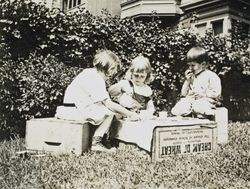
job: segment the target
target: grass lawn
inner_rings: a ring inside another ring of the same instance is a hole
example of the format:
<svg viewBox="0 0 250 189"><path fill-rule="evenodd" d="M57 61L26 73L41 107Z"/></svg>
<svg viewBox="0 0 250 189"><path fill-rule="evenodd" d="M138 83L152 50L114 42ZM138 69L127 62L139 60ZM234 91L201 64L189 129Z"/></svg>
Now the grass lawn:
<svg viewBox="0 0 250 189"><path fill-rule="evenodd" d="M207 155L169 157L166 161L160 162L152 163L148 154L131 145L121 145L116 154L94 153L86 153L81 156L67 155L60 155L54 156L48 155L41 157L33 157L29 159L20 158L15 155L16 151L24 150L24 139L16 139L9 141L0 142L0 188L34 189L43 188L59 189L62 188L80 188L84 189L93 188L105 188L109 189L116 188L122 189L131 188L146 189L150 188L154 189L159 188L181 188L207 189L218 188L250 188L250 122L241 123L236 122L229 125L229 143L225 145L220 145L215 153Z"/></svg>

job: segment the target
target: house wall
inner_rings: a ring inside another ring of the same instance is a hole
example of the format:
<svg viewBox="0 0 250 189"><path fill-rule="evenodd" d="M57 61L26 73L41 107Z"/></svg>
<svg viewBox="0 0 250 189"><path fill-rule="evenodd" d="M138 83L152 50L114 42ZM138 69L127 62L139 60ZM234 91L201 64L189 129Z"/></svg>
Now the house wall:
<svg viewBox="0 0 250 189"><path fill-rule="evenodd" d="M65 4L63 9L67 12L72 12L78 10L75 8L83 7L87 9L91 14L96 15L100 15L103 9L107 9L110 14L114 16L115 15L120 15L121 11L120 2L120 0L81 0L81 4L74 7L70 8L66 5L69 3L69 0L61 0L64 1L64 5ZM65 2L68 1L67 3Z"/></svg>
<svg viewBox="0 0 250 189"><path fill-rule="evenodd" d="M120 3L121 5L121 0L81 0L81 4L78 4L78 0L75 0L76 2L77 5L72 7L69 6L70 2L70 0L31 0L34 2L38 3L42 2L46 2L46 6L51 9L52 8L58 8L65 11L75 11L77 7L78 8L81 7L85 7L89 12L95 15L100 15L102 10L103 9L107 9L111 15L120 15L121 13L121 8ZM74 0L72 0L71 3L73 6L73 2Z"/></svg>
<svg viewBox="0 0 250 189"><path fill-rule="evenodd" d="M203 0L181 0L181 5L179 9L180 0L81 0L81 4L69 9L65 3L71 0L31 0L34 2L46 2L46 6L49 8L57 8L64 9L69 12L77 10L76 7L84 7L91 13L95 15L100 15L102 10L102 9L106 9L113 15L121 15L122 18L132 16L136 17L143 16L151 16L154 12L161 16L165 16L165 18L175 17L181 13L180 8L184 8L183 10L185 11L180 21L184 28L189 28L193 29L193 31L204 35L206 29L212 29L217 21L217 26L222 23L222 34L226 35L230 33L231 27L231 19L240 20L245 23L250 25L250 2L242 0L234 1L228 2L230 1L214 0L209 1ZM193 13L191 12L197 12L198 17L196 21L192 23L190 15Z"/></svg>
<svg viewBox="0 0 250 189"><path fill-rule="evenodd" d="M54 8L60 8L61 10L62 4L62 0L32 0L33 2L40 3L44 3L45 1L46 5L45 3L46 7L47 7L51 9Z"/></svg>
<svg viewBox="0 0 250 189"><path fill-rule="evenodd" d="M123 0L121 6L121 16L122 18L127 17L139 15L145 15L149 16L153 14L154 12L158 14L158 15L162 15L175 16L175 14L179 14L178 10L179 10L177 6L176 7L177 2L174 0L135 0L133 1Z"/></svg>
<svg viewBox="0 0 250 189"><path fill-rule="evenodd" d="M87 7L86 7L90 12L91 13L95 15L100 15L102 10L103 9L107 9L111 14L112 15L120 15L121 11L120 2L120 0L88 0L87 3Z"/></svg>
<svg viewBox="0 0 250 189"><path fill-rule="evenodd" d="M247 4L240 4L236 2L229 2L218 0L213 0L213 3L207 5L208 1L200 0L194 1L197 2L194 6L191 6L191 0L186 0L184 5L181 6L184 8L185 13L181 20L182 25L186 28L192 28L195 33L199 33L202 37L205 33L205 29L212 29L216 35L217 31L222 35L230 34L231 28L232 28L231 19L239 20L247 24L250 24L250 15ZM196 20L192 20L192 14L194 13L197 15Z"/></svg>
<svg viewBox="0 0 250 189"><path fill-rule="evenodd" d="M231 28L231 21L229 15L230 14L224 14L220 15L214 16L208 18L202 19L201 19L196 23L194 23L192 27L195 32L201 34L201 36L205 35L205 31L204 31L198 27L205 24L205 30L209 29L213 29L213 23L217 23L222 22L222 35L227 35L229 32Z"/></svg>

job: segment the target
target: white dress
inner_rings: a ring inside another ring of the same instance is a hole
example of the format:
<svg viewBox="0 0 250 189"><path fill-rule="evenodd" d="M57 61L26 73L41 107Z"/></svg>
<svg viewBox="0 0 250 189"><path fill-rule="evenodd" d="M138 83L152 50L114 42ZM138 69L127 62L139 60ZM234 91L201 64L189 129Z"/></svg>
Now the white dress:
<svg viewBox="0 0 250 189"><path fill-rule="evenodd" d="M118 103L122 105L122 106L131 109L134 103L137 99L134 98L134 93L136 93L136 94L147 98L150 99L146 104L146 106L141 109L154 109L153 101L150 98L152 94L152 89L147 85L138 86L134 84L132 85L129 83L133 81L125 80L120 80L119 82L113 85L113 90L116 91L120 92L120 89L123 89L117 98ZM112 96L112 91L111 94Z"/></svg>
<svg viewBox="0 0 250 189"><path fill-rule="evenodd" d="M93 68L89 68L82 71L72 82L67 88L65 92L64 100L64 104L74 104L75 107L60 106L57 108L56 117L61 119L72 120L78 121L83 123L86 122L90 122L91 124L98 125L102 123L108 115L112 115L115 114L104 105L103 101L110 98L108 93L106 89L106 85L104 80L101 75L97 71L97 70Z"/></svg>

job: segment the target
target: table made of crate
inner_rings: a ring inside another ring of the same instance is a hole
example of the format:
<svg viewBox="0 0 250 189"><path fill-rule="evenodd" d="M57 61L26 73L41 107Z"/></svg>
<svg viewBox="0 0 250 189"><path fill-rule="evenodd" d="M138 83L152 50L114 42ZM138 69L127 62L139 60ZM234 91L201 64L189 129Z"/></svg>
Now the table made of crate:
<svg viewBox="0 0 250 189"><path fill-rule="evenodd" d="M151 153L153 159L157 159L170 155L188 154L203 153L211 152L215 151L217 143L217 126L216 122L205 119L190 118L174 117L169 117L164 119L157 118L153 119L147 119L139 121L120 120L120 124L115 125L116 129L116 133L113 137L118 139L123 142L137 145L138 147Z"/></svg>
<svg viewBox="0 0 250 189"><path fill-rule="evenodd" d="M198 143L203 141L203 143L210 142L211 146L205 151L213 151L215 142L216 132L215 134L216 123L208 120L202 120L195 118L185 118L169 117L171 118L161 119L157 118L137 121L121 120L116 123L120 124L114 124L113 128L117 131L113 137L125 142L132 143L149 152L154 151L158 149L157 144L163 145L165 141L169 144L179 142L176 140L182 140L182 147L187 143ZM91 133L91 125L79 123L72 121L61 120L56 118L44 118L42 119L35 119L27 122L26 135L26 143L27 149L34 150L40 150L56 152L81 154L81 153L89 150L90 146L90 139L93 133ZM178 154L173 147L171 151ZM166 139L167 132L170 138ZM165 138L161 142L163 134ZM193 138L191 141L191 134Z"/></svg>

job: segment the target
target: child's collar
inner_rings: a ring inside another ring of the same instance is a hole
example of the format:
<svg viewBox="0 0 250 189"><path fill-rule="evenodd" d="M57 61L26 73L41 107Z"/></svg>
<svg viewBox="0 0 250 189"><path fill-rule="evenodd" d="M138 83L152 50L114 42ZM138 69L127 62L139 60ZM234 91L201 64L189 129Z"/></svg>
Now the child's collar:
<svg viewBox="0 0 250 189"><path fill-rule="evenodd" d="M202 73L203 72L207 70L206 68L204 69L203 69L199 72L196 74L195 73L195 77L196 77Z"/></svg>

